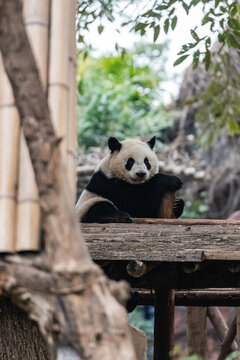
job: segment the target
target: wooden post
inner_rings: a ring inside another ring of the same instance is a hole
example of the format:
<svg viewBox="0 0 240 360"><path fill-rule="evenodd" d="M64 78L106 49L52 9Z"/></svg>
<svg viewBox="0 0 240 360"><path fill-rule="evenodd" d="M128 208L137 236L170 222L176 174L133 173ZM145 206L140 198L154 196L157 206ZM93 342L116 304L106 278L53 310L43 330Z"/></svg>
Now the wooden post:
<svg viewBox="0 0 240 360"><path fill-rule="evenodd" d="M175 217L174 213L173 212L173 206L176 199L176 195L175 192L169 192L165 194L160 204L158 212L158 218L163 218L174 219Z"/></svg>
<svg viewBox="0 0 240 360"><path fill-rule="evenodd" d="M238 351L240 352L240 307L237 308L237 313L236 317L237 321L236 324L236 328L237 334L236 339L238 347ZM239 353L237 360L240 360L240 355Z"/></svg>
<svg viewBox="0 0 240 360"><path fill-rule="evenodd" d="M155 290L155 303L154 326L154 360L171 360L170 352L173 346L174 326L174 290L167 288L159 288Z"/></svg>
<svg viewBox="0 0 240 360"><path fill-rule="evenodd" d="M206 328L207 312L207 308L205 307L188 307L187 310L187 324L188 346L188 351L189 355L196 354L197 354L204 358L206 347Z"/></svg>

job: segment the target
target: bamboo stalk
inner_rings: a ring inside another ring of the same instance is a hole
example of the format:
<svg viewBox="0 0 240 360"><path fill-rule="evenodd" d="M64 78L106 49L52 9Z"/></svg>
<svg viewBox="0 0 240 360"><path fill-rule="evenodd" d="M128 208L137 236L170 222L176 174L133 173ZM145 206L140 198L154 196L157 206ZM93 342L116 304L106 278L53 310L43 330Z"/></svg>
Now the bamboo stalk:
<svg viewBox="0 0 240 360"><path fill-rule="evenodd" d="M14 104L14 100L11 87L3 66L1 55L0 56L0 78L1 82L0 93L0 215L0 251L15 251L15 234L16 212L16 194L17 178L18 164L19 142L19 116L16 108Z"/></svg>
<svg viewBox="0 0 240 360"><path fill-rule="evenodd" d="M38 191L28 149L25 140L24 136L21 130L20 145L20 158L19 181L18 201L17 224L17 239L16 250L37 250L39 247L40 221L40 208L38 195Z"/></svg>
<svg viewBox="0 0 240 360"><path fill-rule="evenodd" d="M40 209L38 195L38 191L28 149L22 132L21 131L20 152L19 187L18 194L17 239L16 250L37 250L39 247L40 221ZM49 14L49 0L43 0L40 2L33 0L24 0L23 13L24 21L33 52L38 68L43 87L46 89L47 79L48 40Z"/></svg>
<svg viewBox="0 0 240 360"><path fill-rule="evenodd" d="M48 47L48 39L49 17L49 0L43 0L39 1L33 0L25 0L24 3L23 10L24 22L29 39L40 74L40 78L45 89L46 88L47 80L47 69Z"/></svg>
<svg viewBox="0 0 240 360"><path fill-rule="evenodd" d="M69 83L68 79L69 75L68 57L69 51L69 37L70 31L69 27L70 13L70 5L71 1L67 0L52 0L51 9L51 26L50 53L49 76L49 104L53 123L55 131L58 137L62 138L61 149L62 158L66 166L67 150L67 124L68 112L69 90Z"/></svg>
<svg viewBox="0 0 240 360"><path fill-rule="evenodd" d="M69 56L68 60L69 72L69 96L67 130L67 171L69 184L72 198L73 202L75 201L76 195L77 174L76 170L77 166L77 88L76 75L77 65L76 42L76 29L75 25L76 21L77 0L72 0L70 3L70 21L69 28L70 26L69 41Z"/></svg>

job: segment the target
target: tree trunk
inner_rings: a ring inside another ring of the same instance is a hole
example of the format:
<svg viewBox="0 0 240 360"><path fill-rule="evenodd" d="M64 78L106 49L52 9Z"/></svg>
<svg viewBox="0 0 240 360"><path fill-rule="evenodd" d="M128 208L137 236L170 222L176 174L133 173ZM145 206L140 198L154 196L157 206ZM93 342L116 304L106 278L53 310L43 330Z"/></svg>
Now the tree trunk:
<svg viewBox="0 0 240 360"><path fill-rule="evenodd" d="M25 360L49 360L48 348L36 324L31 320L25 312L21 310L8 299L4 297L0 297L0 360L24 359Z"/></svg>
<svg viewBox="0 0 240 360"><path fill-rule="evenodd" d="M24 290L19 288L17 283L8 284L7 291L11 297L11 292L19 290L16 302L30 313L39 324L41 330L51 349L51 357L54 358L53 339L54 328L53 319L57 316L61 331L63 321L68 329L65 333L69 344L80 354L83 359L126 360L135 360L136 356L130 338L126 311L111 294L111 283L104 275L101 269L92 262L87 248L83 243L74 205L71 201L65 171L62 164L59 147L61 140L56 137L51 120L46 97L42 88L38 72L24 27L19 0L0 0L0 45L4 66L12 86L16 104L21 118L21 123L36 177L42 214L42 222L44 230L44 254L45 267L50 273L52 278L51 299L44 299L44 293L39 295L29 289L27 302L25 301ZM119 298L127 298L122 288L114 284L115 290L118 287ZM41 301L45 304L47 311L47 316L42 311ZM46 318L43 324L44 314ZM57 303L59 306L57 314Z"/></svg>

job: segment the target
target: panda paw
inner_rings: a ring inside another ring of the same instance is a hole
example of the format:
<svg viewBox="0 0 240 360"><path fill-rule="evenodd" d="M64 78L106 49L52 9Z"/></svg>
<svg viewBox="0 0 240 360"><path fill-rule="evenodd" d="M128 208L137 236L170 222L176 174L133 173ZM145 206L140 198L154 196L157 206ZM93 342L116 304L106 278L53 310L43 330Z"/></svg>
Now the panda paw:
<svg viewBox="0 0 240 360"><path fill-rule="evenodd" d="M179 178L175 176L171 176L169 180L169 186L172 191L176 191L180 189L182 186L182 182Z"/></svg>
<svg viewBox="0 0 240 360"><path fill-rule="evenodd" d="M176 200L173 206L173 212L176 218L178 218L182 215L184 207L184 200L182 199L176 199Z"/></svg>

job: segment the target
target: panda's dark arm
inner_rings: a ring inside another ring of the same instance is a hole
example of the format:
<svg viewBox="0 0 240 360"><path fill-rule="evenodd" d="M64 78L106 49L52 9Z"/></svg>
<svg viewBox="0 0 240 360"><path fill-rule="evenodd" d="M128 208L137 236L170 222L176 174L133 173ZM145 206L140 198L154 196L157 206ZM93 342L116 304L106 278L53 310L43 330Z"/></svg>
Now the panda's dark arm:
<svg viewBox="0 0 240 360"><path fill-rule="evenodd" d="M182 181L177 177L173 175L170 175L162 173L158 173L152 178L156 185L160 187L162 191L162 192L169 191L175 191L179 190L182 186Z"/></svg>
<svg viewBox="0 0 240 360"><path fill-rule="evenodd" d="M106 193L108 186L109 179L100 171L94 173L87 186L86 189L87 190L96 194L103 197L106 197Z"/></svg>
<svg viewBox="0 0 240 360"><path fill-rule="evenodd" d="M114 205L107 201L99 201L101 202L97 202L92 206L91 206L84 216L83 216L81 221L84 223L91 223L95 222L100 223L110 223L112 222L117 223L121 222L122 223L131 223L132 221L129 215L129 214L126 213L118 210Z"/></svg>

